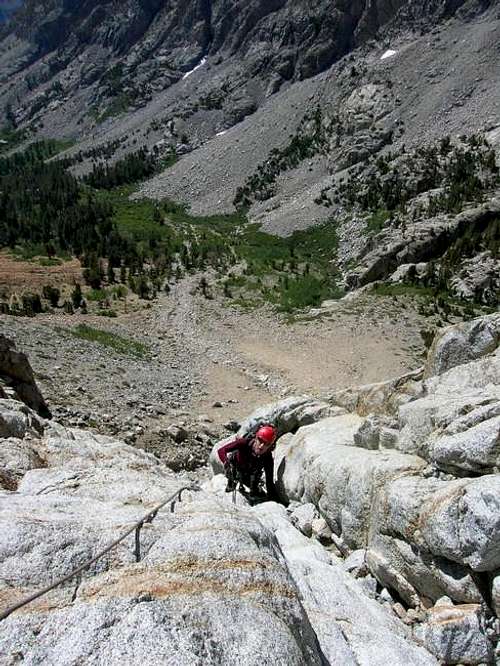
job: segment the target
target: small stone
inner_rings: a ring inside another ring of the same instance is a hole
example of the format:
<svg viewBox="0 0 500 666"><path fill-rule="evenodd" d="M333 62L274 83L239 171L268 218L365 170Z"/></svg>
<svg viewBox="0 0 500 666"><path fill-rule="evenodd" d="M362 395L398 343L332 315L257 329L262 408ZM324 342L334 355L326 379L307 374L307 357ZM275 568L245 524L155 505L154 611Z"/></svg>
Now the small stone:
<svg viewBox="0 0 500 666"><path fill-rule="evenodd" d="M403 606L398 602L392 606L392 608L393 612L406 624L412 624L412 622Z"/></svg>
<svg viewBox="0 0 500 666"><path fill-rule="evenodd" d="M329 546L332 542L332 532L324 518L320 517L313 520L311 524L312 536L318 540L321 544L325 546Z"/></svg>
<svg viewBox="0 0 500 666"><path fill-rule="evenodd" d="M365 575L369 572L366 563L366 550L360 549L352 552L346 559L343 563L342 566L345 571L347 571L356 577Z"/></svg>
<svg viewBox="0 0 500 666"><path fill-rule="evenodd" d="M372 599L376 599L377 587L377 582L375 578L369 575L362 578L355 579L360 586L368 597Z"/></svg>
<svg viewBox="0 0 500 666"><path fill-rule="evenodd" d="M441 597L435 602L434 607L436 608L453 606L453 602L452 601L449 597L445 596Z"/></svg>
<svg viewBox="0 0 500 666"><path fill-rule="evenodd" d="M166 430L167 434L177 443L181 443L187 439L189 435L188 431L181 426L174 425L170 425Z"/></svg>
<svg viewBox="0 0 500 666"><path fill-rule="evenodd" d="M423 611L416 609L411 608L406 611L408 618L413 622L411 623L422 622L425 620L425 614Z"/></svg>

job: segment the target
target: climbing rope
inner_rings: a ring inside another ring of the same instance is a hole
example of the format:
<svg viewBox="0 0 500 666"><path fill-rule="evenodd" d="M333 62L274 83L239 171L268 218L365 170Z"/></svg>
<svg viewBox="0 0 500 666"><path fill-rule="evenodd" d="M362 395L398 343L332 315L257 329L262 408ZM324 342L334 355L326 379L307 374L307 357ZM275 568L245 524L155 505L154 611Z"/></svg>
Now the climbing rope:
<svg viewBox="0 0 500 666"><path fill-rule="evenodd" d="M5 619L12 613L44 595L53 589L79 575L120 543L135 530L135 546L134 551L136 562L140 562L140 533L144 524L151 523L156 517L159 511L169 503L171 512L174 512L175 505L176 501L181 501L182 493L186 490L197 491L201 489L198 485L194 484L190 486L183 486L138 521L118 538L110 544L103 550L69 574L52 584L24 599L0 613L0 621Z"/></svg>

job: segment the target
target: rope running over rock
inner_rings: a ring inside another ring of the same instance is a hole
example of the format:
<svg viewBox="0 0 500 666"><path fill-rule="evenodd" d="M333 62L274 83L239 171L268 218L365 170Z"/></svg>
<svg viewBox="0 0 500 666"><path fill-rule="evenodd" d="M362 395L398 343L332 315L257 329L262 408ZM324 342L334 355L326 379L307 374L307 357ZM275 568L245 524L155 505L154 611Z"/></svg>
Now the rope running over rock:
<svg viewBox="0 0 500 666"><path fill-rule="evenodd" d="M171 512L173 512L176 500L181 501L181 496L184 490L197 491L201 490L198 485L194 484L189 486L184 486L171 495L167 499L145 515L124 533L103 550L69 574L52 584L24 599L0 613L0 621L4 620L15 611L21 608L49 592L53 589L77 576L97 561L120 543L135 530L135 550L136 562L140 562L140 531L144 524L153 522L158 512L167 504L171 503Z"/></svg>

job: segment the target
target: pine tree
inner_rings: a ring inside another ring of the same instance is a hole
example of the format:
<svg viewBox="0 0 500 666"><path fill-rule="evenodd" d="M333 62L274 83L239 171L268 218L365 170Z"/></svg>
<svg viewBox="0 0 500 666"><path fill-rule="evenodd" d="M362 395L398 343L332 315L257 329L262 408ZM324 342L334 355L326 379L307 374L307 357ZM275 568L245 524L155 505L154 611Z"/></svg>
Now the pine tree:
<svg viewBox="0 0 500 666"><path fill-rule="evenodd" d="M72 302L75 309L77 309L81 307L83 302L82 293L81 287L79 283L76 283L71 295Z"/></svg>

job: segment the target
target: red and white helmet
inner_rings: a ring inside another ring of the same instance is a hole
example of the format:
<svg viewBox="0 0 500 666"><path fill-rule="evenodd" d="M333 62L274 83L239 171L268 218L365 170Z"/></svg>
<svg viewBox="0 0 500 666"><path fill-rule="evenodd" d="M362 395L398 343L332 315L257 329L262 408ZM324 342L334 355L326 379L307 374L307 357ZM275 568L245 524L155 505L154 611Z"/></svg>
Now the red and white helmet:
<svg viewBox="0 0 500 666"><path fill-rule="evenodd" d="M264 425L260 426L256 433L256 438L267 444L274 444L277 438L277 431L275 427L271 425Z"/></svg>

